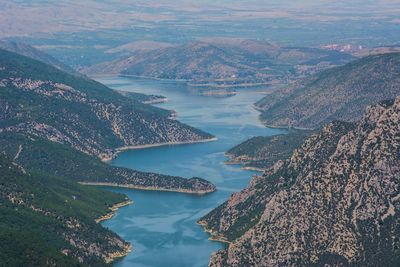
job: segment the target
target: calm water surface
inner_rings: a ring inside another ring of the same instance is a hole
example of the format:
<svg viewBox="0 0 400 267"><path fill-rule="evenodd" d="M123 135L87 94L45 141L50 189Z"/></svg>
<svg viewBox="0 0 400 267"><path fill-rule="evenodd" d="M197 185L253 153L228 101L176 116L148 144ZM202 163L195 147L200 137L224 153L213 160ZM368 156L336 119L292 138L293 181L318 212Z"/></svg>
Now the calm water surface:
<svg viewBox="0 0 400 267"><path fill-rule="evenodd" d="M225 201L233 192L238 191L246 187L254 172L240 170L240 166L224 165L225 158L224 152L243 141L253 136L278 134L283 131L276 129L270 129L263 127L257 119L258 114L251 105L263 96L259 93L244 89L236 96L225 98L204 97L196 95L182 83L163 81L157 81L117 77L96 79L112 88L149 94L159 94L168 97L170 101L158 106L177 111L179 120L208 132L216 136L218 141L207 143L162 147L128 151L120 154L111 164L145 171L157 172L186 177L198 176L209 180L217 186L217 192L203 196L166 192L158 192L110 188L110 190L127 194L134 204L120 209L113 218L102 224L118 234L123 238L133 244L134 250L126 257L115 263L115 266L207 266L211 253L219 249L223 248L223 244L207 240L209 236L195 222L202 216Z"/></svg>

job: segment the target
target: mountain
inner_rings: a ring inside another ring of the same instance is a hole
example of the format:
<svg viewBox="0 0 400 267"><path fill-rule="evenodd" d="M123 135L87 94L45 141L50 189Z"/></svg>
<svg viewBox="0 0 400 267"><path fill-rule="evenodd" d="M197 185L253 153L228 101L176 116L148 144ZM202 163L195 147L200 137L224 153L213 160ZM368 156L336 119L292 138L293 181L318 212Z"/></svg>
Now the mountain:
<svg viewBox="0 0 400 267"><path fill-rule="evenodd" d="M369 56L340 67L335 68L324 71L309 78L304 79L285 88L275 91L256 103L256 108L262 112L261 119L266 125L281 127L315 128L331 121L336 120L341 120L354 122L360 119L366 106L377 102L378 101L393 98L400 94L400 53L391 53L389 54Z"/></svg>
<svg viewBox="0 0 400 267"><path fill-rule="evenodd" d="M141 103L131 98L126 97L103 85L87 78L70 75L46 64L0 49L0 132L24 133L67 145L85 153L104 159L109 159L113 157L119 147L127 147L152 144L167 143L197 142L211 140L213 136L179 122L170 118L172 112Z"/></svg>
<svg viewBox="0 0 400 267"><path fill-rule="evenodd" d="M53 57L31 46L24 43L19 42L7 41L3 40L2 42L0 39L0 49L6 50L12 52L31 58L52 66L62 71L75 75L81 75L70 67L62 63Z"/></svg>
<svg viewBox="0 0 400 267"><path fill-rule="evenodd" d="M356 123L341 122L337 121L329 123L318 133L311 136L287 160L278 162L261 176L255 176L248 187L239 193L234 193L230 199L198 221L211 233L213 238L228 241L228 249L219 251L212 256L210 266L398 266L400 262L400 195L399 191L400 171L400 97L367 108L361 120Z"/></svg>
<svg viewBox="0 0 400 267"><path fill-rule="evenodd" d="M333 51L310 48L281 47L264 42L253 40L241 40L237 41L216 39L214 40L196 41L186 44L149 51L134 51L130 57L124 57L111 62L106 62L89 68L85 72L89 74L117 74L138 76L161 79L186 80L191 85L197 87L220 87L253 86L264 84L269 84L288 79L334 65L338 65L346 63L352 59L351 55Z"/></svg>
<svg viewBox="0 0 400 267"><path fill-rule="evenodd" d="M125 255L131 249L130 245L115 234L96 223L95 219L109 212L111 207L117 203L126 201L125 196L69 182L59 177L36 173L30 173L6 156L0 154L0 252L0 261L2 266L105 266L116 257Z"/></svg>
<svg viewBox="0 0 400 267"><path fill-rule="evenodd" d="M296 148L300 146L308 136L309 137L314 131L304 130L295 130L293 129L288 132L289 133L271 136L259 136L251 138L227 151L225 155L230 159L225 163L230 164L242 164L244 169L256 170L264 170L270 167L279 160L284 160L288 158Z"/></svg>

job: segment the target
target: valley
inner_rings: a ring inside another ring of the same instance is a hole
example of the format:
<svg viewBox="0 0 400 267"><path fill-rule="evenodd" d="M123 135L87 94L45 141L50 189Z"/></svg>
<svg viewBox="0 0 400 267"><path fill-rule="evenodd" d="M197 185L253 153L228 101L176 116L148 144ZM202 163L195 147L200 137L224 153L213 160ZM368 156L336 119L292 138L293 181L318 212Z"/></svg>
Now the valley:
<svg viewBox="0 0 400 267"><path fill-rule="evenodd" d="M103 225L114 231L128 241L134 244L134 251L114 265L118 266L130 266L134 264L138 266L206 266L210 255L213 251L223 248L223 244L208 240L209 236L196 222L200 217L204 215L218 203L222 203L232 193L245 187L252 175L257 172L240 170L240 166L224 165L226 158L223 153L238 143L256 135L272 135L285 132L284 130L264 128L257 119L258 113L251 106L260 96L259 92L250 90L228 98L212 98L200 96L192 92L185 84L168 81L157 81L142 79L134 79L123 77L111 77L98 80L114 89L129 91L144 92L168 97L169 102L159 105L164 108L176 110L178 120L214 134L219 139L213 142L188 145L156 147L144 149L126 151L120 154L110 163L114 166L127 167L146 172L158 172L166 174L187 177L198 175L206 178L218 187L216 192L198 198L193 196L166 192L152 192L109 188L115 192L124 193L135 202L131 205L120 209L112 219L103 222ZM155 253L160 257L154 258Z"/></svg>
<svg viewBox="0 0 400 267"><path fill-rule="evenodd" d="M307 0L248 0L244 1L220 0L144 0L84 1L70 0L48 1L12 0L0 2L0 267L110 267L259 267L340 267L345 266L400 267L400 38L400 0L351 1Z"/></svg>

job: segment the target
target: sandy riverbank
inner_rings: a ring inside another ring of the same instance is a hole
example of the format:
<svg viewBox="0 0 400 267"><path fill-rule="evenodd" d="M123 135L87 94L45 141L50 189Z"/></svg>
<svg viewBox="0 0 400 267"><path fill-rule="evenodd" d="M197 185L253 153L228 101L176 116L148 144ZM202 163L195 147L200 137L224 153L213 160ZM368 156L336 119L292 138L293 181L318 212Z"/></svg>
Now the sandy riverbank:
<svg viewBox="0 0 400 267"><path fill-rule="evenodd" d="M109 208L110 210L108 213L94 220L98 223L105 220L111 219L115 214L119 208L129 205L133 203L133 201L129 200L127 200L122 202L114 204L113 206ZM79 183L82 184L89 184L87 183Z"/></svg>
<svg viewBox="0 0 400 267"><path fill-rule="evenodd" d="M193 194L198 195L202 195L210 193L215 192L215 190L203 190L195 191L184 189L172 189L162 188L150 186L141 186L129 184L106 183L103 182L79 182L80 184L85 185L102 186L106 186L122 188L137 189L141 190L154 191L175 192L180 193Z"/></svg>
<svg viewBox="0 0 400 267"><path fill-rule="evenodd" d="M101 160L104 162L108 162L115 158L116 155L124 151L131 150L143 149L150 148L165 146L181 145L192 144L202 143L211 142L218 140L218 138L214 137L212 138L204 139L191 141L173 142L157 143L153 144L126 146L115 149L115 153L111 156L106 157L102 157Z"/></svg>
<svg viewBox="0 0 400 267"><path fill-rule="evenodd" d="M156 147L174 145L181 145L190 144L203 143L210 142L218 140L215 136L214 138L204 139L192 141L173 142L169 142L152 144L144 145L128 146L117 148L116 151L119 152L129 150L142 149Z"/></svg>
<svg viewBox="0 0 400 267"><path fill-rule="evenodd" d="M120 258L122 258L126 256L131 252L132 252L133 248L131 244L129 244L124 247L123 251L120 252L116 252L109 254L107 258L105 258L105 262L108 264L109 264Z"/></svg>

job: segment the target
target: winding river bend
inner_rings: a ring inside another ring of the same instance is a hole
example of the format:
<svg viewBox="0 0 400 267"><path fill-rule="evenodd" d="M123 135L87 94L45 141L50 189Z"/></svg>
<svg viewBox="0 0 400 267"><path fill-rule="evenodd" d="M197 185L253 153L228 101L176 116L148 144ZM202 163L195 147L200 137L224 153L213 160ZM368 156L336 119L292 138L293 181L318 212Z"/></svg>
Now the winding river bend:
<svg viewBox="0 0 400 267"><path fill-rule="evenodd" d="M216 136L218 140L213 142L185 145L157 147L138 150L132 150L121 153L111 164L145 171L157 172L188 177L198 176L209 180L217 186L217 192L203 196L168 192L143 191L127 189L107 188L110 190L126 194L134 203L119 210L113 218L102 224L133 244L133 251L126 257L116 262L114 266L207 266L211 253L219 249L223 248L224 244L208 240L208 234L195 222L202 216L226 200L232 192L239 191L246 187L254 172L241 170L239 166L224 165L225 158L224 153L228 149L253 136L278 134L283 131L276 129L270 129L263 127L257 119L258 114L251 105L263 96L257 91L244 90L234 96L226 98L207 97L196 95L183 83L167 81L159 81L116 77L96 79L114 89L167 96L169 102L158 105L164 108L176 110L178 115L178 120L208 132Z"/></svg>

